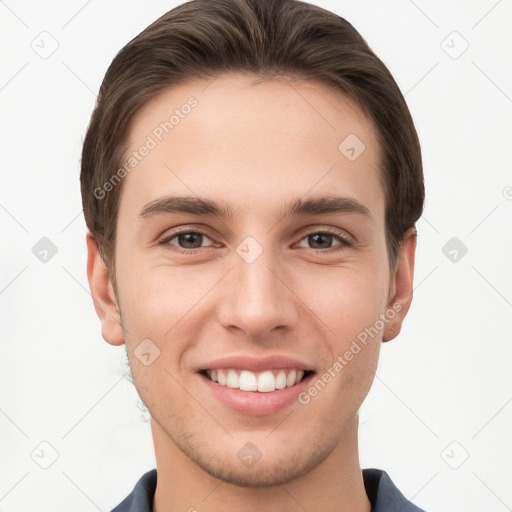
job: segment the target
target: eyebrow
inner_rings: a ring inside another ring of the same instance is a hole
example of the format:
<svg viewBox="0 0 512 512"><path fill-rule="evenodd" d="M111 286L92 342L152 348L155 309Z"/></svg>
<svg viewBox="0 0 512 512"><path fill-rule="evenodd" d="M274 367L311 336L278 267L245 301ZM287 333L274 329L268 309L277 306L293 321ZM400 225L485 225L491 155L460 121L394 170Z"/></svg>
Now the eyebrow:
<svg viewBox="0 0 512 512"><path fill-rule="evenodd" d="M229 204L225 202L189 196L167 196L153 200L143 207L139 215L139 219L145 219L164 214L188 214L208 216L223 219L233 219L239 210L234 208ZM368 208L353 198L340 196L327 196L323 197L316 197L305 200L299 197L282 205L280 212L280 218L292 216L302 216L326 214L356 214L370 220L373 218Z"/></svg>

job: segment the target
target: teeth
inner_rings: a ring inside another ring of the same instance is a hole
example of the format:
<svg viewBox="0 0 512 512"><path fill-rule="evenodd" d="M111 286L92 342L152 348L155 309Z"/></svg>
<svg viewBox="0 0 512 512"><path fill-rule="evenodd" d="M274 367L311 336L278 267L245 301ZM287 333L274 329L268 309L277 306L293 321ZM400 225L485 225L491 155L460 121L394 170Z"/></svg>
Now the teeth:
<svg viewBox="0 0 512 512"><path fill-rule="evenodd" d="M257 390L260 392L268 392L275 391L276 387L276 380L271 371L266 371L259 374L257 380Z"/></svg>
<svg viewBox="0 0 512 512"><path fill-rule="evenodd" d="M275 388L278 389L282 389L286 387L287 381L286 374L284 371L280 371L277 376L275 380Z"/></svg>
<svg viewBox="0 0 512 512"><path fill-rule="evenodd" d="M239 382L239 389L245 391L256 391L258 387L256 374L246 370L243 370L240 375ZM236 374L233 369L232 371Z"/></svg>
<svg viewBox="0 0 512 512"><path fill-rule="evenodd" d="M227 373L226 384L227 387L236 388L240 387L239 386L239 379L237 374L234 370L230 369Z"/></svg>
<svg viewBox="0 0 512 512"><path fill-rule="evenodd" d="M296 379L296 372L297 371L293 370L288 374L286 382L287 386L288 387L292 386L295 383Z"/></svg>
<svg viewBox="0 0 512 512"><path fill-rule="evenodd" d="M220 369L216 370L207 370L207 375L212 381L228 387L247 391L270 392L292 386L300 382L304 376L304 370L269 370L259 373L255 373L247 370L225 369Z"/></svg>

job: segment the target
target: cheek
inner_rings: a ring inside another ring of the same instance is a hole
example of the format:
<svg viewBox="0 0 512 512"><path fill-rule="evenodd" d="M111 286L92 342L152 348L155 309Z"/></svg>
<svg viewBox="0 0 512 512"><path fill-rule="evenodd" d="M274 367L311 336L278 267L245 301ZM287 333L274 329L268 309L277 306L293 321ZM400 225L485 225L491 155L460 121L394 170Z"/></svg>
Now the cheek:
<svg viewBox="0 0 512 512"><path fill-rule="evenodd" d="M188 279L183 269L159 266L145 267L140 265L138 272L127 273L123 278L123 288L120 292L123 317L123 326L127 332L125 338L133 381L139 395L150 411L161 408L167 412L170 396L178 411L186 407L186 394L180 384L186 376L180 372L179 362L183 354L194 345L200 331L200 321L201 303L198 303L206 290L198 286L199 277ZM143 353L149 353L149 365L144 360Z"/></svg>
<svg viewBox="0 0 512 512"><path fill-rule="evenodd" d="M205 273L194 272L189 269L166 265L150 264L134 261L129 265L125 265L127 270L122 277L123 283L121 293L123 311L126 312L125 318L135 330L148 329L162 337L180 319L186 320L188 313L192 313L194 304L204 295L210 286L205 281Z"/></svg>
<svg viewBox="0 0 512 512"><path fill-rule="evenodd" d="M324 331L328 331L332 337L338 340L341 348L349 341L355 338L365 329L374 325L383 311L387 296L387 274L381 264L367 264L333 268L328 271L321 269L309 273L302 281L298 294L311 309L324 326Z"/></svg>
<svg viewBox="0 0 512 512"><path fill-rule="evenodd" d="M332 269L332 273L317 273L308 277L308 283L315 283L315 286L304 286L301 296L314 313L309 316L317 319L315 328L317 341L317 354L322 354L325 365L322 372L317 376L318 381L307 393L303 400L311 400L313 408L321 417L324 404L332 404L336 412L333 417L346 419L356 412L371 386L377 367L382 337L382 323L379 319L385 303L386 277L385 268L376 263ZM318 395L324 397L319 400L313 398Z"/></svg>
<svg viewBox="0 0 512 512"><path fill-rule="evenodd" d="M214 313L210 306L208 291L214 287L219 277L207 272L199 272L195 269L165 265L155 265L147 266L141 264L137 271L127 272L123 277L123 287L120 291L123 320L123 326L126 332L125 341L131 360L132 374L135 380L138 376L148 384L157 377L153 372L145 372L146 368L136 359L137 348L143 341L148 339L156 345L158 354L154 367L166 368L178 377L181 370L179 363L183 355L197 344L201 335L203 325L210 320ZM163 375L164 379L168 380L168 376ZM131 268L137 268L135 264Z"/></svg>

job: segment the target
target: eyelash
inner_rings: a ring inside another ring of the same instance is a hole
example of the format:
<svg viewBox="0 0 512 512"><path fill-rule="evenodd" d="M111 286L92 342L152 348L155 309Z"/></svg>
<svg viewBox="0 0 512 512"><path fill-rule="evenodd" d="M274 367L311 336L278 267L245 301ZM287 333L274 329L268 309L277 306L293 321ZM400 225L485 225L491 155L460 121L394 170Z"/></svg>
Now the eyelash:
<svg viewBox="0 0 512 512"><path fill-rule="evenodd" d="M304 235L299 241L300 242L307 237L315 234L328 235L337 238L340 244L334 248L320 249L311 249L317 254L324 254L326 253L331 254L343 250L352 246L353 244L348 238L342 235L337 231L327 228L320 230L312 231ZM204 230L200 228L196 228L192 229L186 229L174 232L158 242L163 246L170 246L169 242L181 234L201 234L211 239L208 233ZM175 246L172 250L182 254L192 254L197 253L200 248L192 249L186 249Z"/></svg>

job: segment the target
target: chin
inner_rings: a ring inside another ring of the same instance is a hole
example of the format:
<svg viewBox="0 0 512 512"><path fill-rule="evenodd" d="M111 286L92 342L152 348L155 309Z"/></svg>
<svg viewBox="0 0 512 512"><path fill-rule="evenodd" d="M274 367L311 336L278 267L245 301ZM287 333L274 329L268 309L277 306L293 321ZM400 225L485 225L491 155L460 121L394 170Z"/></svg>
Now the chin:
<svg viewBox="0 0 512 512"><path fill-rule="evenodd" d="M303 461L299 464L290 459L286 461L258 461L253 467L244 467L242 463L236 464L224 461L217 464L211 461L206 464L197 463L205 471L215 478L232 485L247 488L264 488L284 485L308 473L311 468Z"/></svg>
<svg viewBox="0 0 512 512"><path fill-rule="evenodd" d="M180 447L181 451L200 468L213 477L224 482L240 487L251 488L261 488L277 486L287 484L307 474L327 458L331 450L329 446L307 445L299 442L296 447L289 443L281 442L276 447L273 442L262 443L255 441L256 445L247 440L240 448L217 444L191 444L190 440ZM251 439L246 434L245 439Z"/></svg>

